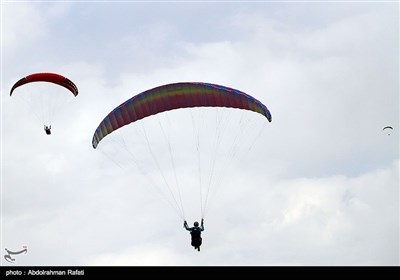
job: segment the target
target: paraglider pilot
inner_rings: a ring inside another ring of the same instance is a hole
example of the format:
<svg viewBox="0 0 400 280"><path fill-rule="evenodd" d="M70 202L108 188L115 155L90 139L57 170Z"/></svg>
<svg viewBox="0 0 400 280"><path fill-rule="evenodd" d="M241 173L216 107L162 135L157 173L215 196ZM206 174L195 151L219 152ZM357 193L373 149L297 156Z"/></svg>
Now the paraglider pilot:
<svg viewBox="0 0 400 280"><path fill-rule="evenodd" d="M46 126L45 124L44 129L47 135L50 135L51 133L51 124L50 126Z"/></svg>
<svg viewBox="0 0 400 280"><path fill-rule="evenodd" d="M184 228L189 231L190 231L191 237L191 245L196 249L199 251L200 251L200 247L202 243L201 232L202 231L204 231L204 219L201 220L201 225L199 228L199 224L196 220L196 222L194 222L194 227L189 228L189 227L186 221L184 221Z"/></svg>

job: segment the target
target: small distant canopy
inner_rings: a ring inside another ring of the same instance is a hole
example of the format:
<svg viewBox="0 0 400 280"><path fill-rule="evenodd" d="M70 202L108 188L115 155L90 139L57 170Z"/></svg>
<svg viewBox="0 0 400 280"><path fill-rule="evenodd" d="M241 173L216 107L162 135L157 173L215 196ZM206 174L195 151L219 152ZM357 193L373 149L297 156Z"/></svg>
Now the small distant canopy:
<svg viewBox="0 0 400 280"><path fill-rule="evenodd" d="M389 126L385 126L383 129L383 131L387 131L388 133L389 136L390 134L390 133L393 129L393 127Z"/></svg>

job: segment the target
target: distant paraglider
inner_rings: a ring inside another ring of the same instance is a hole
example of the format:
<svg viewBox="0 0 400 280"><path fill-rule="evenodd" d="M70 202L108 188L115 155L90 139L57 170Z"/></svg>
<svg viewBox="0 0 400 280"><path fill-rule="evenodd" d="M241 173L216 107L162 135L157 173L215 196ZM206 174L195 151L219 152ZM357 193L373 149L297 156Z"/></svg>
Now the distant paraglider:
<svg viewBox="0 0 400 280"><path fill-rule="evenodd" d="M393 129L394 128L390 126L386 126L382 129L384 130L382 131L389 130L387 131L389 136L390 136L390 133Z"/></svg>
<svg viewBox="0 0 400 280"><path fill-rule="evenodd" d="M64 93L70 91L74 97L78 95L78 88L71 80L61 75L53 73L34 73L18 80L13 86L10 91L10 97L15 95L14 91L18 88L18 92L16 95L23 100L28 105L39 120L44 124L44 128L47 135L51 135L51 122L53 121L54 117L64 106L71 97L71 96ZM40 84L37 82L43 82ZM31 83L35 83L32 86Z"/></svg>

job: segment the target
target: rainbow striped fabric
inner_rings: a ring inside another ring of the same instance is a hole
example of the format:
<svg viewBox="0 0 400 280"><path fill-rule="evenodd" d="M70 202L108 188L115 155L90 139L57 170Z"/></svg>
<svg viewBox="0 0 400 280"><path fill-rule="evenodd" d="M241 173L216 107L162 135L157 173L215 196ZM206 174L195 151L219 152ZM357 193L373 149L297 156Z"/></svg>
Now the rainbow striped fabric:
<svg viewBox="0 0 400 280"><path fill-rule="evenodd" d="M270 113L266 106L252 96L238 90L215 84L194 82L183 82L164 85L143 92L131 98L120 105L110 112L101 122L95 131L92 141L93 148L96 148L99 142L107 135L121 127L149 116L162 112L181 108L198 107L222 107L235 108L253 111L264 115L270 123L272 119Z"/></svg>

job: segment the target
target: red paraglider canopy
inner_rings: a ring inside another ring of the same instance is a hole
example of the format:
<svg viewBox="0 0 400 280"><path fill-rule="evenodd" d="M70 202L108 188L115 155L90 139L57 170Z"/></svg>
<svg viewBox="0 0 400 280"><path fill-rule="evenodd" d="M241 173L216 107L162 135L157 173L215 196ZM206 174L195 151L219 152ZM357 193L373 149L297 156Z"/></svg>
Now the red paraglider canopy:
<svg viewBox="0 0 400 280"><path fill-rule="evenodd" d="M25 84L33 82L48 82L56 84L64 87L70 91L76 96L78 95L78 89L77 87L72 81L65 77L58 74L52 73L36 73L29 75L21 79L17 82L15 83L10 92L10 96L11 96L14 90L19 87Z"/></svg>

